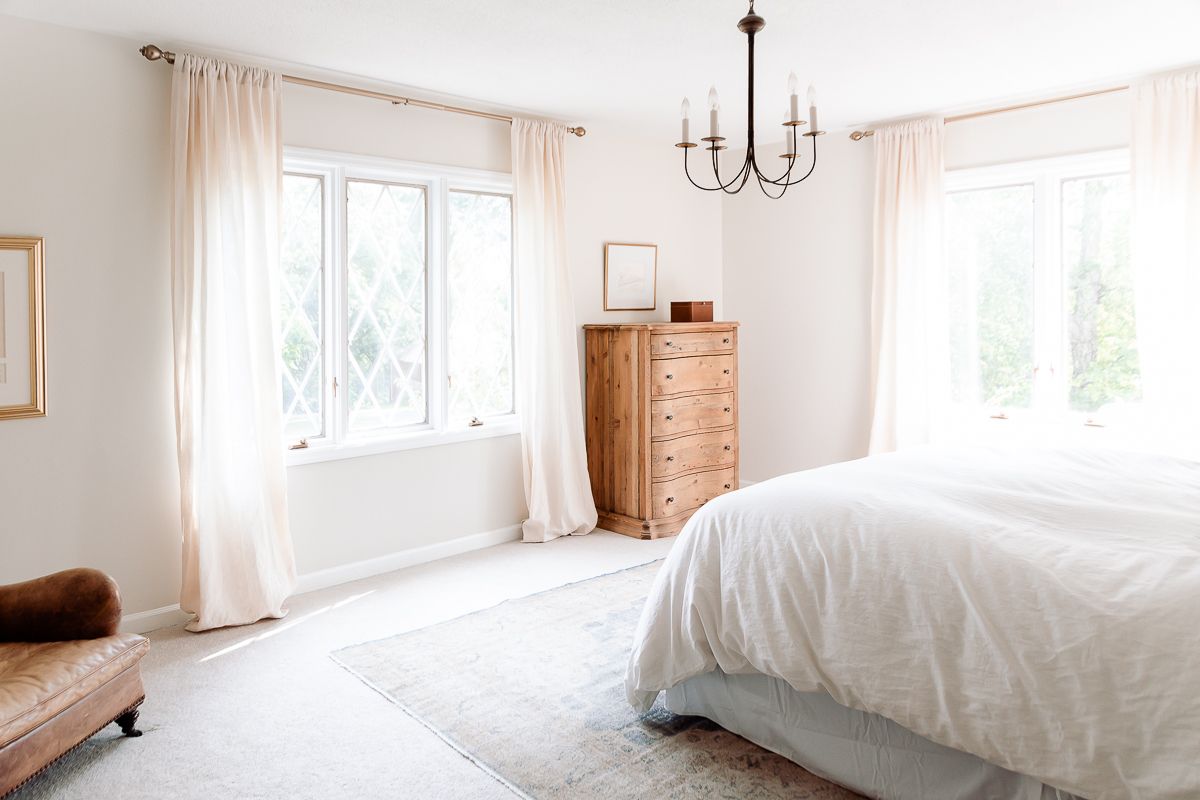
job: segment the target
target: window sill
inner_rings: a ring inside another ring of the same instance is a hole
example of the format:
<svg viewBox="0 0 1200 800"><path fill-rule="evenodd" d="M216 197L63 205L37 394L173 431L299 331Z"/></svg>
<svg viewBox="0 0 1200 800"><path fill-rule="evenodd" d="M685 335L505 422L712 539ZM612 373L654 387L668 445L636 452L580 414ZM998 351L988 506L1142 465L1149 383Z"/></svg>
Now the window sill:
<svg viewBox="0 0 1200 800"><path fill-rule="evenodd" d="M521 430L519 417L512 415L488 420L482 426L442 430L425 429L369 439L345 441L339 444L319 443L300 450L288 450L285 454L285 466L288 467L431 447L435 447L504 436L518 435Z"/></svg>

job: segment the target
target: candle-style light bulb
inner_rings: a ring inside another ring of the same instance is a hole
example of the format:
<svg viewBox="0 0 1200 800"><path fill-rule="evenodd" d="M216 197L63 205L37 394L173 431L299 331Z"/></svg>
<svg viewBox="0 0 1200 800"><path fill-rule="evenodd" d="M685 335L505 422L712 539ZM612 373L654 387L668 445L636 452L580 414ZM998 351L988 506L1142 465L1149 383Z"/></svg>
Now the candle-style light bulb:
<svg viewBox="0 0 1200 800"><path fill-rule="evenodd" d="M681 104L681 116L682 132L681 143L689 143L690 109L690 101L685 97Z"/></svg>
<svg viewBox="0 0 1200 800"><path fill-rule="evenodd" d="M708 99L710 111L710 138L715 139L719 138L719 126L718 122L719 102L715 86L710 88L708 95Z"/></svg>
<svg viewBox="0 0 1200 800"><path fill-rule="evenodd" d="M816 105L816 92L814 84L810 84L807 91L807 97L808 105L811 107Z"/></svg>
<svg viewBox="0 0 1200 800"><path fill-rule="evenodd" d="M807 94L809 106L809 130L808 135L816 135L819 131L817 116L816 101L816 94L815 87L810 84Z"/></svg>
<svg viewBox="0 0 1200 800"><path fill-rule="evenodd" d="M798 79L795 73L793 72L789 74L788 85L790 100L790 119L787 121L796 121L799 119L798 102Z"/></svg>

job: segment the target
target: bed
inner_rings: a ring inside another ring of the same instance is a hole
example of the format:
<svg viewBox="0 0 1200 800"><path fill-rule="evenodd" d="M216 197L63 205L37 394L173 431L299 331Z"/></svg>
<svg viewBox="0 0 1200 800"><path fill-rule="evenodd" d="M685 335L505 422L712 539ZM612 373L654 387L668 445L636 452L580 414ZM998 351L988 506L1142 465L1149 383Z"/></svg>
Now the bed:
<svg viewBox="0 0 1200 800"><path fill-rule="evenodd" d="M950 798L1200 798L1200 462L1099 450L1042 451L993 448L920 448L780 477L719 498L693 516L658 574L638 626L625 680L630 703L645 711L663 691L670 710L705 716L852 789L891 800Z"/></svg>

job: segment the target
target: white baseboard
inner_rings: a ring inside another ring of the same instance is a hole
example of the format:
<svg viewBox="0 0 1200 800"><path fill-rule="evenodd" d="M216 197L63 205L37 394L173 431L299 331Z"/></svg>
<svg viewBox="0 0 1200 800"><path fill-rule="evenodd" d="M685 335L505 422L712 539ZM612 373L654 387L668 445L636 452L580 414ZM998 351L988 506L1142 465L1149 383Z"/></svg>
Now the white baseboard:
<svg viewBox="0 0 1200 800"><path fill-rule="evenodd" d="M462 537L430 545L405 550L374 558L338 566L298 576L295 594L310 592L476 550L518 540L522 537L522 525L516 524L499 529Z"/></svg>
<svg viewBox="0 0 1200 800"><path fill-rule="evenodd" d="M141 634L154 630L184 623L191 619L192 615L181 610L179 603L171 605L125 615L121 619L120 630L124 632Z"/></svg>
<svg viewBox="0 0 1200 800"><path fill-rule="evenodd" d="M521 539L523 526L516 524L499 529L462 537L426 546L408 549L379 557L337 566L298 576L294 595L327 588L448 557ZM187 622L192 616L181 610L178 604L122 616L121 631L133 633L144 633L161 628Z"/></svg>

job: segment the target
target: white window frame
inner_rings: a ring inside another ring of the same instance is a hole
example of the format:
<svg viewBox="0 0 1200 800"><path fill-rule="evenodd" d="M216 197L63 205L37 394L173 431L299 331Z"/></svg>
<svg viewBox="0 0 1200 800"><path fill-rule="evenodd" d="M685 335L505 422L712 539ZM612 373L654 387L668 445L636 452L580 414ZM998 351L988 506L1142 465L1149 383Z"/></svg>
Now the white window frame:
<svg viewBox="0 0 1200 800"><path fill-rule="evenodd" d="M1057 419L1074 423L1099 424L1096 415L1069 410L1069 370L1070 361L1061 231L1061 203L1063 183L1070 180L1130 173L1129 149L1103 151L946 171L944 179L944 192L947 198L953 193L1032 184L1034 199L1034 358L1033 395L1030 409L979 407L984 417L1023 419Z"/></svg>
<svg viewBox="0 0 1200 800"><path fill-rule="evenodd" d="M403 161L306 148L284 147L284 172L323 177L323 316L322 345L325 377L322 397L325 433L307 439L307 447L289 449L298 442L283 440L289 466L463 442L520 433L520 418L515 409L511 413L486 417L479 426L451 426L447 420L449 364L446 343L449 315L445 244L448 232L450 191L464 191L512 196L512 178L507 173ZM424 188L426 195L426 421L390 429L352 434L349 429L349 406L342 391L348 384L348 262L346 186L348 180L380 181ZM514 380L516 375L514 302Z"/></svg>

